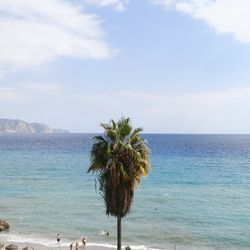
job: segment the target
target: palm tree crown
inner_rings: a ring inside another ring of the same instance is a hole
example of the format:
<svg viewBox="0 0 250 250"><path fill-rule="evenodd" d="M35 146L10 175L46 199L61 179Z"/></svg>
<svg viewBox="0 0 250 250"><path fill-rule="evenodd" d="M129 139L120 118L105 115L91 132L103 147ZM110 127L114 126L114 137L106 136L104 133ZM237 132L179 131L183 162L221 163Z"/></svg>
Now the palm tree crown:
<svg viewBox="0 0 250 250"><path fill-rule="evenodd" d="M149 170L149 150L145 141L140 135L142 128L133 129L129 118L121 118L117 123L113 120L108 124L100 124L104 129L104 135L94 137L95 141L92 148L91 155L91 164L87 172L93 172L97 173L99 184L99 190L105 202L106 208L106 214L122 218L130 211L133 200L134 193L134 189L136 185L140 186L141 177L147 175Z"/></svg>

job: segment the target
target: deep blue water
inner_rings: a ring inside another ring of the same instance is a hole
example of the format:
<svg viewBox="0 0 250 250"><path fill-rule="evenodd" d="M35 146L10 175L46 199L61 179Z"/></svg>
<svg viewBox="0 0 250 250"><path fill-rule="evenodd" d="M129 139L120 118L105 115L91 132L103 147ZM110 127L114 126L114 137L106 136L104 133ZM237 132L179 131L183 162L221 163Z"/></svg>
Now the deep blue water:
<svg viewBox="0 0 250 250"><path fill-rule="evenodd" d="M144 180L140 189L136 191L132 212L123 220L123 244L155 248L172 249L176 243L178 249L250 249L250 135L144 135L150 145L152 169L149 176ZM89 165L89 154L93 134L46 134L44 135L0 135L0 218L6 219L11 224L11 230L6 234L0 234L0 238L7 238L18 241L26 240L43 243L52 246L57 233L61 232L63 242L66 246L69 241L76 240L83 234L87 236L90 242L115 244L116 222L114 218L106 217L103 200L95 190L95 176L86 173ZM110 230L111 236L107 238L99 233L104 229Z"/></svg>

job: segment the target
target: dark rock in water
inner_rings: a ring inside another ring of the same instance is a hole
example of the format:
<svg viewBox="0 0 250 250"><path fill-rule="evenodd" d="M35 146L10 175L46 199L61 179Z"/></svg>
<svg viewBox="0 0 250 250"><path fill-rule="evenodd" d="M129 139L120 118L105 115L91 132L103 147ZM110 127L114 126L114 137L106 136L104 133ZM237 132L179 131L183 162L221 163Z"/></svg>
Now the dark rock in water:
<svg viewBox="0 0 250 250"><path fill-rule="evenodd" d="M2 220L0 220L0 232L5 230L9 229L9 224L6 222Z"/></svg>
<svg viewBox="0 0 250 250"><path fill-rule="evenodd" d="M26 247L21 250L34 250L34 248L32 247L26 246L28 247Z"/></svg>
<svg viewBox="0 0 250 250"><path fill-rule="evenodd" d="M7 246L4 248L7 250L17 250L18 248L18 246L13 244L11 244Z"/></svg>

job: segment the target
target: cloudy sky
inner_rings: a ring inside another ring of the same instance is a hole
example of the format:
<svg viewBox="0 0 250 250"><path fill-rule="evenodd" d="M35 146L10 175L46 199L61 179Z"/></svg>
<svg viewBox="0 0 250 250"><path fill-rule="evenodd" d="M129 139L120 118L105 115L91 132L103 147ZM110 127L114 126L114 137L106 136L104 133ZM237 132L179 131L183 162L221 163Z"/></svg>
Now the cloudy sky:
<svg viewBox="0 0 250 250"><path fill-rule="evenodd" d="M122 115L131 117L135 125L144 127L145 132L164 133L250 133L250 0L244 0L71 0L0 0L0 118L14 118L45 123L54 128L63 128L75 132L100 132L99 122L107 122L111 118L118 118Z"/></svg>

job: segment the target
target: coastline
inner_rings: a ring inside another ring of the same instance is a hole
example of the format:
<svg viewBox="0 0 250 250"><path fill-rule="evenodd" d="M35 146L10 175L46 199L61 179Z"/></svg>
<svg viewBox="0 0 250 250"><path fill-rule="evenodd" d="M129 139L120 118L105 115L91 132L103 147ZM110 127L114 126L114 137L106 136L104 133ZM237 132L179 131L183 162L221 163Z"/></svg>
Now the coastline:
<svg viewBox="0 0 250 250"><path fill-rule="evenodd" d="M5 249L5 247L11 244L17 245L20 250L26 247L31 247L35 249L36 250L48 250L52 249L57 250L68 250L69 248L69 246L60 245L52 247L53 246L46 246L41 244L35 243L24 242L20 243L21 242L6 241L8 242L0 242L4 244L4 247L1 249ZM109 246L106 247L102 246L94 246L90 243L85 248L81 246L79 246L79 250L89 249L94 250L103 250L114 249L113 247ZM74 250L75 248L75 244L73 248Z"/></svg>
<svg viewBox="0 0 250 250"><path fill-rule="evenodd" d="M0 249L5 249L5 247L11 244L17 245L19 250L21 250L26 247L30 247L34 249L35 250L69 250L70 248L68 244L68 246L64 244L60 245L59 243L57 246L46 246L42 244L37 243L23 242L5 241L6 242L0 241L0 243L4 245L5 246ZM108 244L107 243L105 247L104 245L106 244L96 243L88 243L86 247L82 247L81 245L77 248L80 250L84 250L88 249L93 250L107 250L116 249L116 246ZM161 249L149 248L141 246L133 246L130 248L138 250L169 250L167 249ZM75 245L74 243L73 250L75 249ZM125 246L123 246L122 249L125 249Z"/></svg>
<svg viewBox="0 0 250 250"><path fill-rule="evenodd" d="M104 250L113 249L117 246L106 243L95 243L89 242L86 247L82 247L80 240L81 239L74 241L67 240L63 240L59 243L56 242L56 240L39 238L35 238L32 236L29 237L28 235L24 236L18 235L12 235L7 233L1 233L0 236L0 243L5 245L2 249L4 249L8 245L13 244L18 246L18 249L22 249L26 247L31 247L37 250L46 250L50 249L59 250L67 250L71 247L69 247L72 242L74 243L73 248L74 250L75 248L75 242L79 242L79 250L89 249L94 250Z"/></svg>
<svg viewBox="0 0 250 250"><path fill-rule="evenodd" d="M87 242L86 248L82 246L81 243L80 239L76 241L64 240L62 242L58 243L54 240L49 239L35 238L26 236L26 238L23 236L15 236L7 234L2 234L1 232L0 237L0 245L2 244L5 246L1 249L3 250L7 246L11 244L17 245L19 250L21 250L26 247L31 247L37 250L68 250L70 249L70 245L73 241L73 250L75 250L75 242L79 242L79 246L78 249L80 250L84 250L88 249L93 250L107 250L116 249L116 244L104 243ZM142 245L138 246L130 245L131 249L136 250L169 250L164 248L161 249L148 247ZM125 244L121 249L125 249Z"/></svg>

